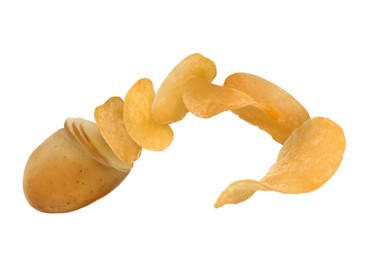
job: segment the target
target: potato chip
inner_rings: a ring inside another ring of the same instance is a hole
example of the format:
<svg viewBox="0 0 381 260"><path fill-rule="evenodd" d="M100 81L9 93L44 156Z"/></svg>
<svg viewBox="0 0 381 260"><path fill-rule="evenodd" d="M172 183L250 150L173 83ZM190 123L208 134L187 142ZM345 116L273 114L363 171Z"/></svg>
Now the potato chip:
<svg viewBox="0 0 381 260"><path fill-rule="evenodd" d="M236 89L247 94L259 103L267 105L275 110L278 116L276 120L268 115L258 113L256 108L250 107L251 106L232 110L232 112L236 114L241 118L267 132L271 135L273 139L282 144L296 128L300 126L305 121L311 117L303 106L292 96L284 90L276 85L258 76L246 73L236 73L227 77L223 85L225 87Z"/></svg>
<svg viewBox="0 0 381 260"><path fill-rule="evenodd" d="M193 78L200 78L210 82L216 77L216 67L213 61L206 58L200 54L196 53L188 56L184 59L176 66L172 70L165 79L157 92L152 105L152 116L155 121L162 124L168 124L179 121L185 116L188 111L183 102L182 96L185 83Z"/></svg>
<svg viewBox="0 0 381 260"><path fill-rule="evenodd" d="M268 172L260 181L250 180L240 180L232 183L221 194L215 203L215 207L220 207L226 204L237 204L251 197L257 190L261 190L265 191L269 190L289 194L293 194L310 192L319 188L331 178L338 168L342 160L346 145L345 137L342 128L330 119L321 117L317 117L308 120L293 132L284 144L279 153L276 163L270 168Z"/></svg>
<svg viewBox="0 0 381 260"><path fill-rule="evenodd" d="M142 148L130 137L125 128L123 114L124 104L123 100L119 97L111 97L102 105L97 107L94 112L95 120L103 137L112 150L119 159L125 162L132 163L138 159L141 153Z"/></svg>
<svg viewBox="0 0 381 260"><path fill-rule="evenodd" d="M161 151L167 148L172 142L174 134L169 125L160 124L153 120L152 115L152 103L155 95L153 85L151 79L143 78L135 83L126 94L124 108L124 121L127 132L137 144L146 149L156 151Z"/></svg>
<svg viewBox="0 0 381 260"><path fill-rule="evenodd" d="M225 111L250 106L257 110L257 113L266 113L273 117L277 118L276 112L272 108L257 102L245 93L232 88L222 88L222 87L208 82L202 79L196 78L190 80L185 84L183 96L183 101L188 110L195 115L202 118L209 118Z"/></svg>

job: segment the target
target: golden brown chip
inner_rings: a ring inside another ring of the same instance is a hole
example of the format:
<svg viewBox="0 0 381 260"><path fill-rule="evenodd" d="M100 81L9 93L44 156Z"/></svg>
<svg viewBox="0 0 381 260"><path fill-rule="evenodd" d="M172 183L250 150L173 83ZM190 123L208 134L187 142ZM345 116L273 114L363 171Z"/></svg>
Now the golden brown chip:
<svg viewBox="0 0 381 260"><path fill-rule="evenodd" d="M251 97L244 93L235 89L229 88L223 88L219 86L198 78L194 78L185 84L183 96L183 101L188 110L195 115L202 118L209 118L225 111L250 106L257 110L257 113L264 113L276 118L276 113L272 108L257 102L251 98Z"/></svg>
<svg viewBox="0 0 381 260"><path fill-rule="evenodd" d="M127 132L137 144L146 149L156 151L160 151L166 149L172 142L174 134L171 128L167 125L160 124L154 121L152 117L152 103L155 95L153 85L150 79L144 78L136 82L126 94L124 108L124 121Z"/></svg>
<svg viewBox="0 0 381 260"><path fill-rule="evenodd" d="M124 122L123 114L124 104L123 100L119 97L111 97L102 105L97 107L94 112L95 120L103 137L112 150L119 159L125 162L132 163L138 159L141 153L142 148L130 137L126 130Z"/></svg>
<svg viewBox="0 0 381 260"><path fill-rule="evenodd" d="M284 90L276 85L258 76L246 73L235 73L226 78L223 86L241 91L245 93L259 103L267 105L275 110L278 117L275 119L265 114L259 114L256 108L250 107L246 107L232 110L232 112L236 114L245 121L257 126L270 134L274 140L282 144L296 128L300 126L305 121L311 117L303 106L292 96Z"/></svg>
<svg viewBox="0 0 381 260"><path fill-rule="evenodd" d="M284 144L280 151L276 162L261 181L249 180L240 180L232 183L222 192L214 207L220 207L226 204L237 204L249 198L258 190L270 190L288 194L293 194L310 192L319 188L331 178L339 166L342 160L346 145L344 133L341 127L328 118L317 117L307 121L294 131Z"/></svg>
<svg viewBox="0 0 381 260"><path fill-rule="evenodd" d="M183 102L182 97L184 85L192 78L200 78L210 82L216 77L216 67L213 61L206 58L200 54L196 53L188 56L175 66L165 79L157 92L152 105L152 116L155 121L162 124L169 124L180 120L185 117L185 116L188 111Z"/></svg>

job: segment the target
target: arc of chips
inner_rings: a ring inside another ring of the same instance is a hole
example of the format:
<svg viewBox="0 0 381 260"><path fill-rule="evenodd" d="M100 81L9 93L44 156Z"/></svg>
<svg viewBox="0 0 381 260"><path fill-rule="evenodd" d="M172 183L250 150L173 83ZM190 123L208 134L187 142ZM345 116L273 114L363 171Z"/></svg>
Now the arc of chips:
<svg viewBox="0 0 381 260"><path fill-rule="evenodd" d="M293 194L310 192L319 188L331 178L341 163L346 145L344 133L341 127L333 121L327 118L319 117L311 118L307 111L294 97L278 86L258 76L246 73L235 73L226 78L222 87L211 83L216 75L216 67L212 61L199 54L192 54L181 61L168 75L155 95L152 83L149 79L141 79L133 85L127 93L124 102L119 98L113 97L95 109L95 119L102 135L117 157L127 163L132 163L139 158L142 148L161 152L171 144L174 134L169 124L179 121L189 112L201 118L209 118L229 110L247 122L258 127L271 135L273 139L283 145L275 163L260 181L252 180L241 180L233 182L221 193L214 207L220 207L226 204L234 204L242 202L252 196L258 190Z"/></svg>
<svg viewBox="0 0 381 260"><path fill-rule="evenodd" d="M174 136L170 124L181 120L189 111L200 118L209 118L229 110L247 122L269 133L273 139L283 145L275 163L261 180L238 180L229 185L221 194L215 203L215 207L220 207L226 204L235 204L246 200L259 190L293 194L313 191L323 185L333 176L342 160L346 144L343 131L339 125L327 118L319 117L311 118L307 111L294 97L278 86L258 76L246 73L236 73L228 76L222 86L211 83L217 74L214 62L199 54L192 54L184 59L169 73L156 93L151 80L147 78L140 79L129 89L124 100L119 97L111 97L104 104L97 107L94 112L95 122L79 118L67 118L63 127L49 137L32 152L25 166L23 182L24 193L30 205L42 212L56 213L69 212L83 207L105 196L121 183L129 173L135 161L140 158L143 149L158 151L164 150L172 143Z"/></svg>

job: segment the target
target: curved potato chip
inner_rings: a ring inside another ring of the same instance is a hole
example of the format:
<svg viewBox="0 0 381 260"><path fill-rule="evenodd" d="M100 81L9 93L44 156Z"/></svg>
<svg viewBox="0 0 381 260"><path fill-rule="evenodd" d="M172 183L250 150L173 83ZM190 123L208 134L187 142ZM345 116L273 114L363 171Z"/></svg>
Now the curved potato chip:
<svg viewBox="0 0 381 260"><path fill-rule="evenodd" d="M152 116L155 121L162 124L168 124L179 121L185 116L188 111L183 102L182 96L184 85L187 81L193 78L200 78L210 82L216 77L216 67L213 61L206 58L200 54L196 53L188 56L182 60L179 64L175 66L165 79L157 92L152 105Z"/></svg>
<svg viewBox="0 0 381 260"><path fill-rule="evenodd" d="M344 133L341 127L328 118L317 117L307 121L294 131L284 144L279 153L276 163L270 168L268 172L260 181L250 180L240 180L232 183L223 191L215 204L215 208L220 207L226 204L236 204L246 200L250 197L258 190L266 191L270 190L288 194L293 194L310 192L319 188L331 178L339 166L342 160L346 145Z"/></svg>
<svg viewBox="0 0 381 260"><path fill-rule="evenodd" d="M223 85L225 87L236 89L247 94L259 103L265 104L274 109L278 116L276 120L273 118L265 114L259 114L255 108L251 107L246 107L232 110L232 112L236 114L244 120L252 124L269 133L276 142L284 143L291 133L305 121L311 117L303 106L292 96L284 90L276 85L258 76L246 73L236 73L227 77Z"/></svg>
<svg viewBox="0 0 381 260"><path fill-rule="evenodd" d="M276 113L272 108L257 102L245 93L232 88L223 88L219 86L198 78L191 79L184 85L183 101L188 110L195 115L202 118L209 118L225 111L250 106L258 110L258 113L267 113L276 118Z"/></svg>
<svg viewBox="0 0 381 260"><path fill-rule="evenodd" d="M169 125L160 124L154 121L152 117L152 103L155 95L153 85L151 79L143 78L136 82L126 94L124 108L124 121L127 132L137 144L146 149L156 151L161 151L167 148L172 142L174 134Z"/></svg>
<svg viewBox="0 0 381 260"><path fill-rule="evenodd" d="M102 105L97 107L94 112L95 120L103 137L112 150L119 159L125 162L132 163L138 159L141 153L142 147L137 144L129 135L126 130L124 122L123 114L124 104L123 100L119 97L111 97Z"/></svg>

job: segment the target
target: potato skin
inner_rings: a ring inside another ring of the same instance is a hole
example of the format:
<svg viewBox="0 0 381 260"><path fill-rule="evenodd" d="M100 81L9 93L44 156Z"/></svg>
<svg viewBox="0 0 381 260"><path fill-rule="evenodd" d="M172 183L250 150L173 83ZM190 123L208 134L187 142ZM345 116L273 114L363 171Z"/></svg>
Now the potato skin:
<svg viewBox="0 0 381 260"><path fill-rule="evenodd" d="M93 158L89 152L70 137L66 130L62 128L57 131L48 138L38 147L33 152L30 156L27 162L24 173L23 186L25 197L31 206L40 211L50 213L60 213L73 211L83 207L99 199L109 193L115 188L125 179L129 172L121 172L115 169L102 164Z"/></svg>

